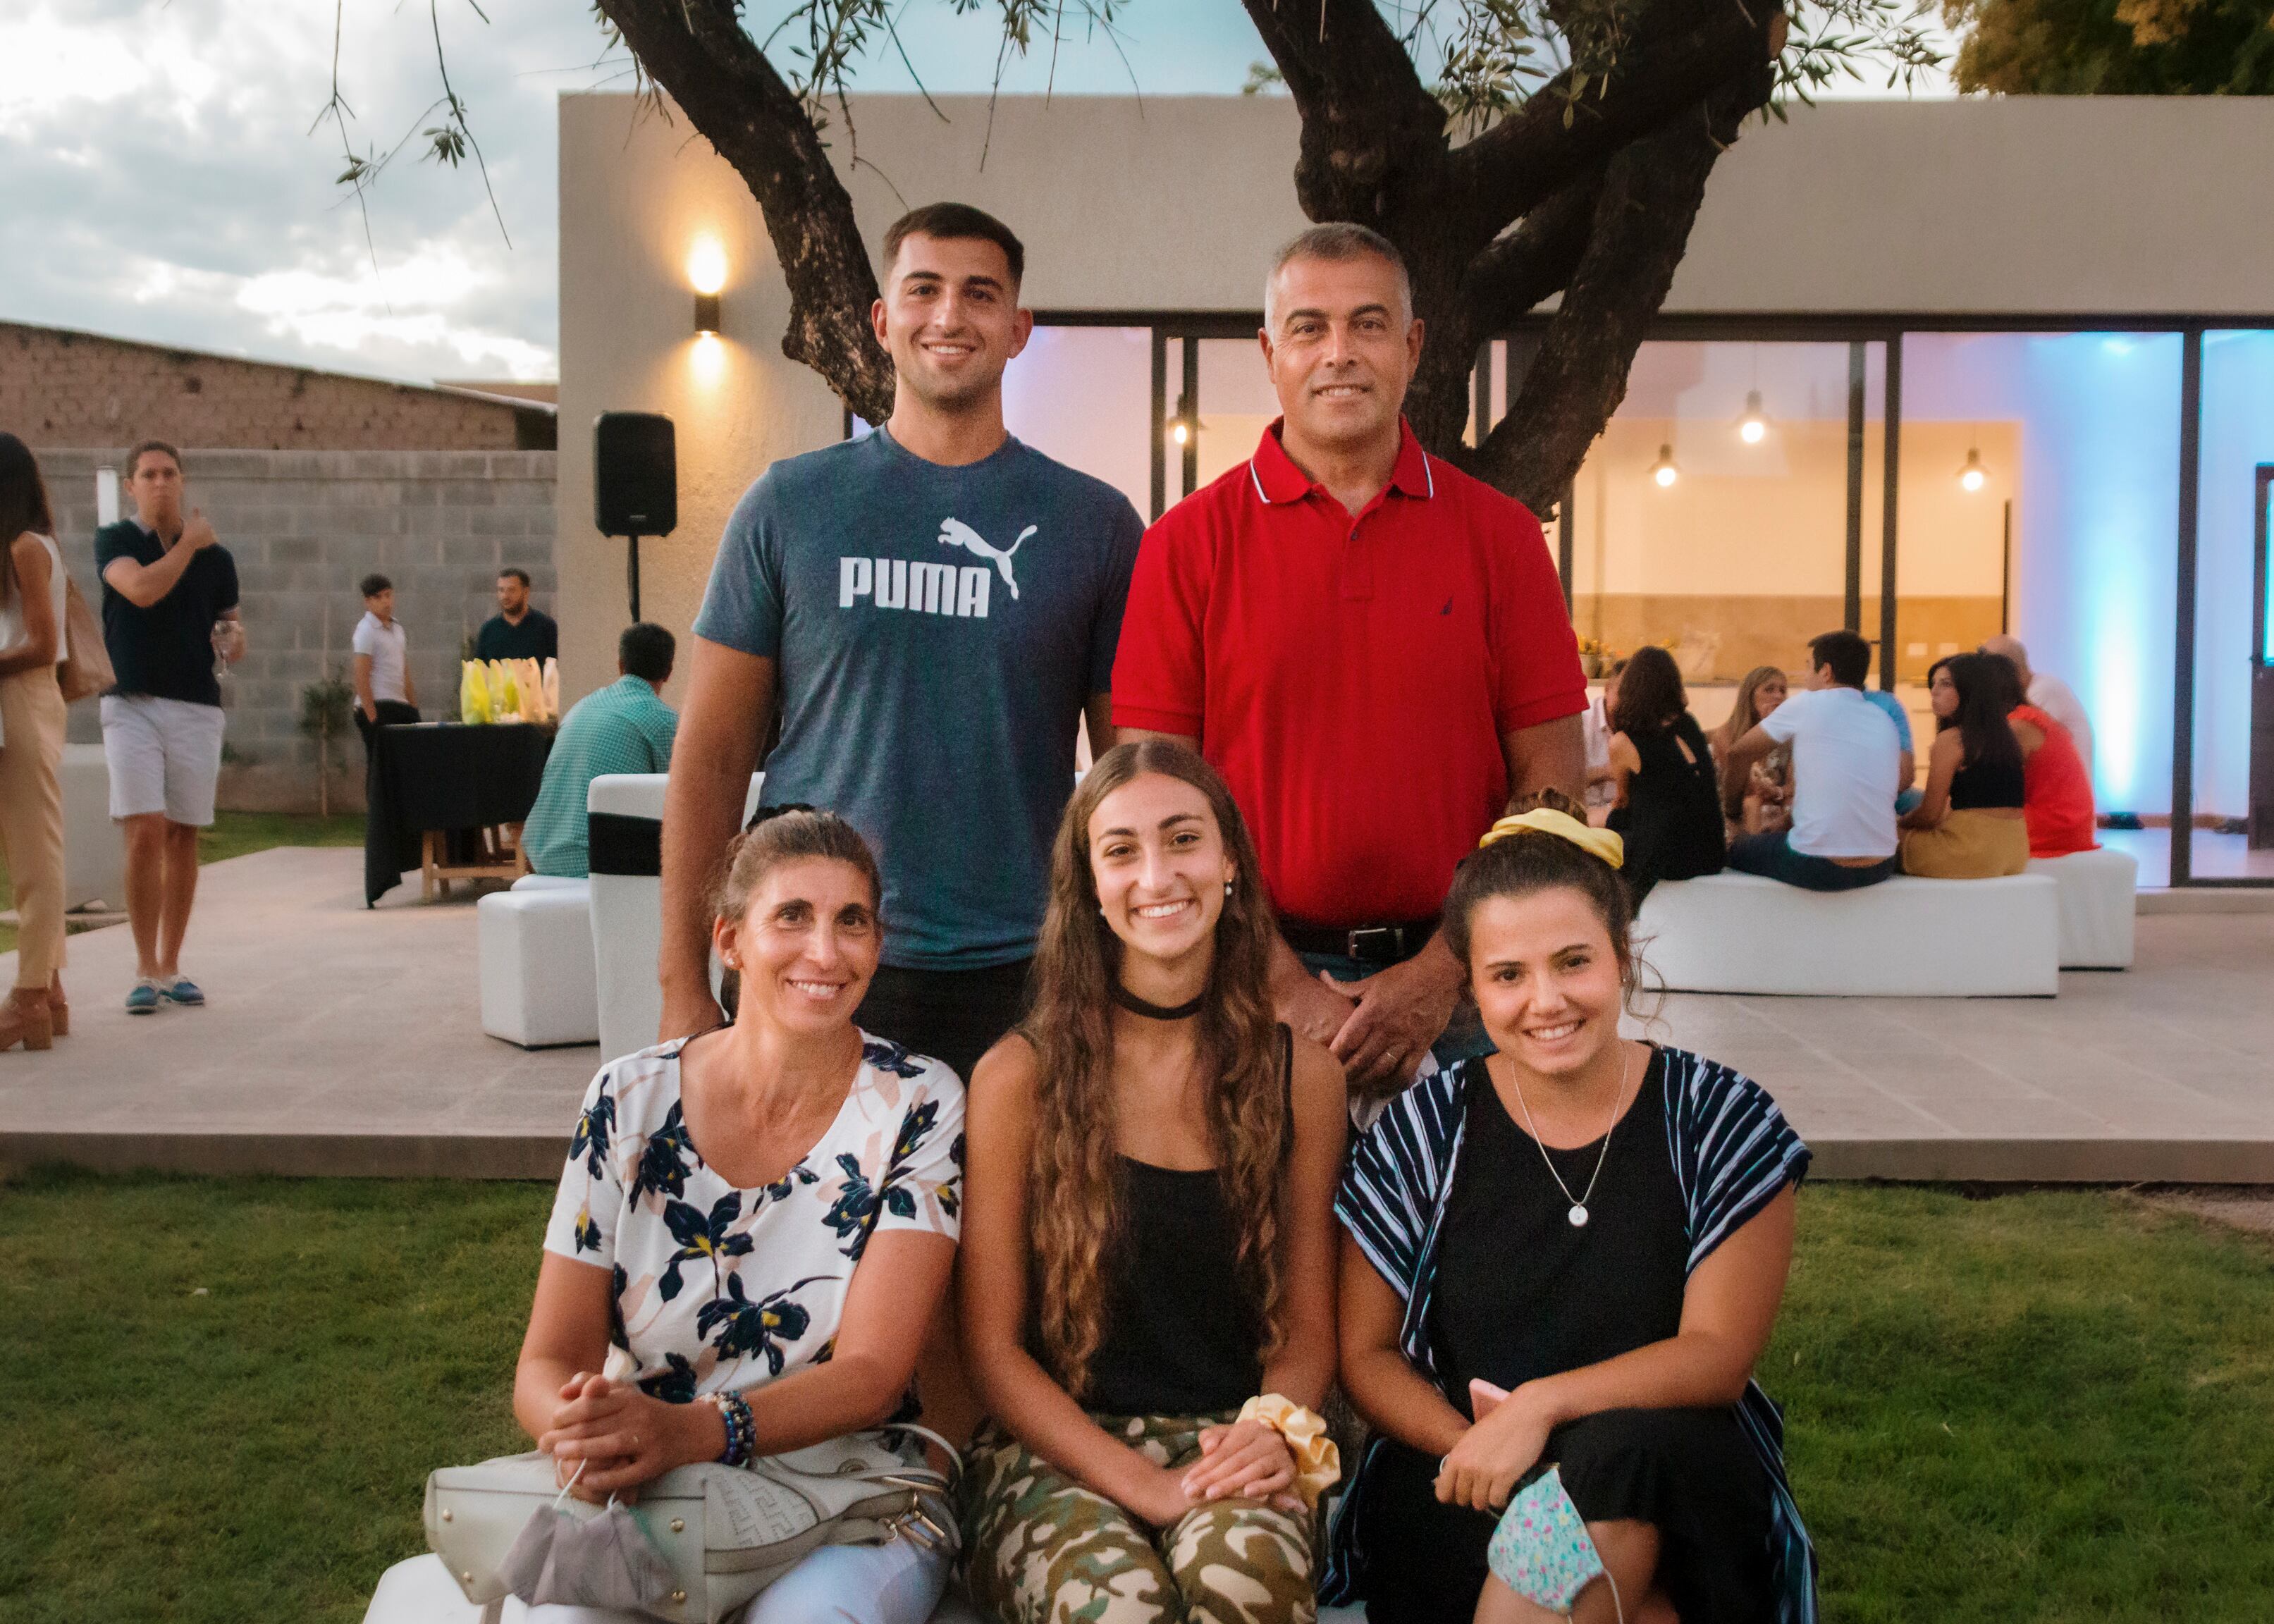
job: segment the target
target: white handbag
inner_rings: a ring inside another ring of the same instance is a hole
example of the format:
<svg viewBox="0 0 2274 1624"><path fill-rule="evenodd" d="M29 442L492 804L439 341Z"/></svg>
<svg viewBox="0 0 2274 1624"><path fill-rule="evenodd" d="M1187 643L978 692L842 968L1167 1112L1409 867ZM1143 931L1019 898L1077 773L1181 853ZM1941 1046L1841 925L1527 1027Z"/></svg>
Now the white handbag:
<svg viewBox="0 0 2274 1624"><path fill-rule="evenodd" d="M889 1447L886 1436L925 1438L957 1459L946 1440L919 1426L900 1425L754 1460L742 1468L708 1462L674 1469L642 1485L629 1513L674 1577L668 1594L643 1604L643 1611L670 1624L716 1624L823 1544L875 1545L905 1538L952 1555L960 1542L949 1502L950 1479L923 1462L914 1444ZM605 1508L564 1496L550 1455L531 1452L432 1472L424 1503L425 1536L470 1601L485 1605L484 1624L495 1624L510 1585L504 1573L507 1559L534 1518L561 1515L582 1522L600 1516Z"/></svg>

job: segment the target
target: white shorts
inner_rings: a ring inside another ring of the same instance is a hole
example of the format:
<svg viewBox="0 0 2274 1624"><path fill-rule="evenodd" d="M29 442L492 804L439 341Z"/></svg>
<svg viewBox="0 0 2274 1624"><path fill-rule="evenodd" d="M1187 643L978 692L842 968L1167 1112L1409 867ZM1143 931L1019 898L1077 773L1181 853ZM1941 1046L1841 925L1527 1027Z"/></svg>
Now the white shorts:
<svg viewBox="0 0 2274 1624"><path fill-rule="evenodd" d="M159 812L177 824L204 828L215 821L215 788L221 760L225 714L219 707L145 695L103 695L99 704L109 783L109 814L116 820Z"/></svg>

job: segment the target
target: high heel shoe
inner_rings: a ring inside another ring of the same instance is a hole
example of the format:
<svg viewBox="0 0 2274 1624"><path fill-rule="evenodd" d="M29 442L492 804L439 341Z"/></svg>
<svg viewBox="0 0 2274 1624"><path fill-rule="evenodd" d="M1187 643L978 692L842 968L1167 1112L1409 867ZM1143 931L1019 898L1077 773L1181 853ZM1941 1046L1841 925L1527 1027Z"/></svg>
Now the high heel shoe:
<svg viewBox="0 0 2274 1624"><path fill-rule="evenodd" d="M0 1004L0 1052L21 1043L26 1050L47 1050L53 1048L54 1027L45 989L14 989L4 1004Z"/></svg>
<svg viewBox="0 0 2274 1624"><path fill-rule="evenodd" d="M53 1035L58 1037L69 1035L69 1007L58 971L52 975L45 996L50 1014Z"/></svg>

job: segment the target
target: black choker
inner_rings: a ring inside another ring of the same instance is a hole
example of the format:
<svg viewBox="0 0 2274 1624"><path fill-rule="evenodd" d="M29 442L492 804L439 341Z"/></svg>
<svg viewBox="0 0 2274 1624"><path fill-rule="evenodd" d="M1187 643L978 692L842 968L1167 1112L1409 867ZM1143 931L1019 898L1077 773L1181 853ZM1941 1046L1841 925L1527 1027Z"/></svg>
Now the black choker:
<svg viewBox="0 0 2274 1624"><path fill-rule="evenodd" d="M1198 1014L1205 1001L1205 992L1179 1005L1165 1007L1138 997L1117 980L1111 984L1111 996L1119 1006L1135 1014L1155 1019L1167 1021L1185 1019Z"/></svg>

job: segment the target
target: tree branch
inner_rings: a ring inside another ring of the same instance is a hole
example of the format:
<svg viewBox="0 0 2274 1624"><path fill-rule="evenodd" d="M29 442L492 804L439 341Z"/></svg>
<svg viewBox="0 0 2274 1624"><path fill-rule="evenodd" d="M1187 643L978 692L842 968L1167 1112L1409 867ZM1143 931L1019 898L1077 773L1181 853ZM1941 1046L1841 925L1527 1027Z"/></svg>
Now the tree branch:
<svg viewBox="0 0 2274 1624"><path fill-rule="evenodd" d="M1299 203L1313 221L1353 221L1382 230L1394 217L1434 196L1441 179L1445 145L1445 112L1423 85L1404 45L1372 0L1243 0L1246 10L1280 71L1301 117L1301 142L1295 178Z"/></svg>
<svg viewBox="0 0 2274 1624"><path fill-rule="evenodd" d="M883 422L891 413L894 375L890 360L875 342L869 319L878 285L847 194L808 110L742 27L733 0L599 0L599 4L646 71L743 179L759 207L791 295L790 318L781 345L783 355L819 372L851 410L870 422Z"/></svg>
<svg viewBox="0 0 2274 1624"><path fill-rule="evenodd" d="M1764 6L1757 19L1732 0L1698 5L1695 20L1678 29L1660 26L1638 34L1614 68L1600 79L1570 70L1532 96L1519 110L1450 154L1447 194L1460 199L1472 227L1489 237L1531 211L1582 172L1775 56L1786 35L1782 9Z"/></svg>
<svg viewBox="0 0 2274 1624"><path fill-rule="evenodd" d="M1719 94L1621 152L1607 168L1586 248L1507 417L1493 430L1473 462L1479 475L1543 515L1555 505L1624 395L1635 351L1671 286L1713 164L1747 113L1760 105L1770 91L1770 71L1761 63Z"/></svg>
<svg viewBox="0 0 2274 1624"><path fill-rule="evenodd" d="M1586 170L1529 213L1515 229L1499 237L1472 260L1463 278L1461 294L1480 338L1499 331L1569 285L1587 247L1604 182L1603 169Z"/></svg>

